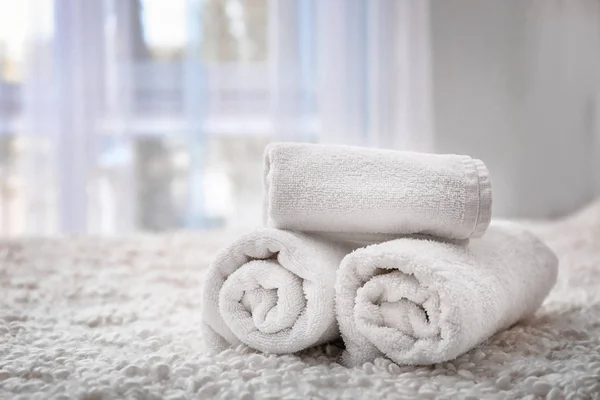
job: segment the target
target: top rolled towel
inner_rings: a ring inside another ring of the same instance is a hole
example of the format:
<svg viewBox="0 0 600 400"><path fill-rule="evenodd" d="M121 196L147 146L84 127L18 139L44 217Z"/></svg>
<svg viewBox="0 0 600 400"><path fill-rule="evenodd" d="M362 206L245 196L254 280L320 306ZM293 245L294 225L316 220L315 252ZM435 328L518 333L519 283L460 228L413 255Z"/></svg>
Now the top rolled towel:
<svg viewBox="0 0 600 400"><path fill-rule="evenodd" d="M490 223L492 199L489 173L483 162L468 156L427 154L346 146L290 143L274 143L267 146L264 158L264 206L268 226L281 229L349 234L402 235L416 233L454 239L463 239L482 236Z"/></svg>

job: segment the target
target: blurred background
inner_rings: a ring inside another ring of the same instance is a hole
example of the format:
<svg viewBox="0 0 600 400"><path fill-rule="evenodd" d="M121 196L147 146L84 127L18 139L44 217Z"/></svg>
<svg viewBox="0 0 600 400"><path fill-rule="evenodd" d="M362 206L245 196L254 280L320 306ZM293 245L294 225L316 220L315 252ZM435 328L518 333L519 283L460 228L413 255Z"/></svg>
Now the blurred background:
<svg viewBox="0 0 600 400"><path fill-rule="evenodd" d="M270 140L347 144L420 151L469 154L485 161L491 171L495 200L494 216L553 218L571 212L600 195L600 0L0 0L0 236L84 233L110 235L130 232L251 226L261 223L262 150Z"/></svg>

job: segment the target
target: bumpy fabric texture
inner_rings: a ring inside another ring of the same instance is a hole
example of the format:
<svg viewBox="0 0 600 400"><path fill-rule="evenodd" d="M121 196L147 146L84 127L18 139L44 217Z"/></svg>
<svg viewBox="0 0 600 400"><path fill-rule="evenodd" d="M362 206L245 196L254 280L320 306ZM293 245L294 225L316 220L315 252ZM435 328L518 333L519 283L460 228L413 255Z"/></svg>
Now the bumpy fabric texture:
<svg viewBox="0 0 600 400"><path fill-rule="evenodd" d="M513 326L496 334L479 346L452 361L428 366L402 366L380 357L357 368L346 368L337 362L341 348L334 344L319 346L295 355L265 355L242 345L215 355L207 355L203 347L200 289L205 281L205 274L217 251L237 237L237 232L182 233L134 236L117 239L82 238L2 240L0 247L0 399L73 399L126 398L163 399L263 399L267 398L358 399L505 399L595 399L600 391L600 290L600 203L595 205L563 221L531 225L532 230L554 250L560 259L559 275L556 285L538 312Z"/></svg>

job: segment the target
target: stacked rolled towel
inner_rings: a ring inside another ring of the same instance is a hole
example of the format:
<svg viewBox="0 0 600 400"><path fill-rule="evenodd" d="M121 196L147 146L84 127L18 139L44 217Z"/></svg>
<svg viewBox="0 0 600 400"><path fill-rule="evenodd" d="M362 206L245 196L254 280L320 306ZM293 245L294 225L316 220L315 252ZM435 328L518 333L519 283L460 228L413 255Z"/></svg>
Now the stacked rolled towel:
<svg viewBox="0 0 600 400"><path fill-rule="evenodd" d="M346 365L358 365L385 355L399 364L431 364L453 359L484 341L496 332L506 328L537 310L556 281L558 261L553 252L535 236L517 224L506 222L494 222L484 237L470 241L469 245L409 238L403 238L362 248L345 257L337 274L336 291L337 317L347 350L342 358Z"/></svg>
<svg viewBox="0 0 600 400"><path fill-rule="evenodd" d="M270 144L265 151L264 205L268 227L301 231L315 231L354 235L365 234L373 242L389 239L389 235L402 235L418 233L447 238L463 239L482 236L490 222L492 201L489 174L483 162L468 156L427 154L355 147L289 143Z"/></svg>
<svg viewBox="0 0 600 400"><path fill-rule="evenodd" d="M554 283L557 267L555 255L533 235L511 223L495 223L487 234L481 238L490 224L492 198L488 171L482 161L466 156L425 154L353 147L286 143L268 145L264 158L264 207L267 227L244 235L222 251L210 266L203 293L203 310L206 340L210 350L217 351L241 343L268 353L292 353L342 337L346 345L344 360L347 365L356 365L384 355L402 364L428 364L454 358L537 309Z"/></svg>

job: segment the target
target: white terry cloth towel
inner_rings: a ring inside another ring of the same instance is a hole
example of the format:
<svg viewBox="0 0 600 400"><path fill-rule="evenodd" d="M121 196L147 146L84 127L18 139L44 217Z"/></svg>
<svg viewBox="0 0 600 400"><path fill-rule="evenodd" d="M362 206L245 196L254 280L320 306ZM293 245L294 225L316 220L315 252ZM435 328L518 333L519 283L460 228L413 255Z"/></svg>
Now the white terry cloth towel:
<svg viewBox="0 0 600 400"><path fill-rule="evenodd" d="M338 272L336 283L336 314L346 349L341 362L349 366L357 366L384 355L399 364L421 365L432 364L453 359L483 342L495 333L510 326L538 309L555 283L558 270L558 260L554 253L534 235L515 223L494 220L484 238L472 240L466 245L411 238L403 238L358 249L344 258Z"/></svg>
<svg viewBox="0 0 600 400"><path fill-rule="evenodd" d="M335 274L343 257L352 250L344 245L313 235L266 228L262 228L244 235L220 252L208 270L203 289L202 307L205 342L210 352L217 352L243 343L262 352L279 354L296 352L340 337L335 316Z"/></svg>
<svg viewBox="0 0 600 400"><path fill-rule="evenodd" d="M264 157L264 208L267 226L282 229L353 234L381 234L404 235L417 233L447 238L462 239L482 236L490 223L492 198L489 174L483 162L468 156L418 153L345 146L290 143L272 143L266 147ZM371 243L382 241L375 237Z"/></svg>

